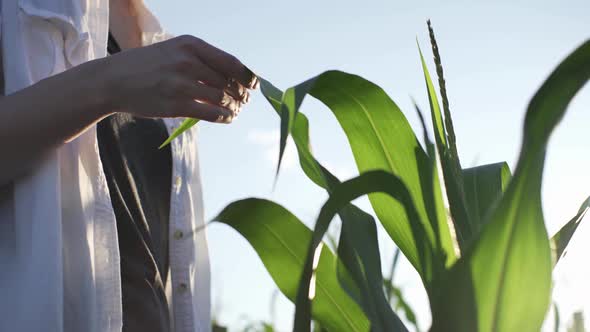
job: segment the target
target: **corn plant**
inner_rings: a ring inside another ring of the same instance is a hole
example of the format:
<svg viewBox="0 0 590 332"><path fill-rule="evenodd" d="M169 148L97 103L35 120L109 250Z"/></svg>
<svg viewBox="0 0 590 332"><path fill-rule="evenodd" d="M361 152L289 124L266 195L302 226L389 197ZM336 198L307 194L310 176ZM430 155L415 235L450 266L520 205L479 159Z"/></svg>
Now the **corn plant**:
<svg viewBox="0 0 590 332"><path fill-rule="evenodd" d="M550 303L552 269L562 255L576 228L589 207L590 199L583 204L578 214L552 238L547 235L541 207L541 186L546 147L552 132L564 114L569 102L590 78L590 40L586 41L557 66L531 100L526 112L522 145L514 175L505 162L468 168L461 167L438 47L429 23L429 31L442 102L442 107L421 51L418 47L429 102L434 142L430 141L421 111L415 106L422 120L423 146L399 107L380 87L361 77L339 71L327 71L283 92L264 79L260 81L262 92L280 118L281 137L277 174L288 136L292 137L296 145L301 168L310 180L327 191L329 197L319 212L314 229L309 229L290 211L269 200L251 198L230 203L215 219L232 227L249 241L279 288L296 306L293 331L310 331L312 317L329 331L408 331L391 304L384 289L375 218L350 202L367 194L378 221L419 275L427 293L432 314L431 331L480 332L513 331L539 331ZM310 148L309 123L300 107L307 94L318 99L332 112L346 135L360 175L343 183L315 159ZM342 222L338 246L334 252L321 242L328 227L337 214ZM194 124L195 120L188 120L186 128Z"/></svg>
<svg viewBox="0 0 590 332"><path fill-rule="evenodd" d="M419 331L418 326L414 312L410 305L406 301L400 287L394 283L394 274L398 265L400 252L399 249L396 249L390 270L390 271L387 277L384 276L384 288L387 299L395 309L399 310L404 313L406 318L414 327L417 332ZM250 321L242 331L243 332L273 332L277 330L273 322L275 321L274 314L276 306L277 295L278 295L276 290L271 297L271 321ZM327 331L321 324L314 320L312 331L315 332L325 332ZM225 331L228 330L214 323L213 331ZM337 244L337 240L332 240L328 233L328 239Z"/></svg>

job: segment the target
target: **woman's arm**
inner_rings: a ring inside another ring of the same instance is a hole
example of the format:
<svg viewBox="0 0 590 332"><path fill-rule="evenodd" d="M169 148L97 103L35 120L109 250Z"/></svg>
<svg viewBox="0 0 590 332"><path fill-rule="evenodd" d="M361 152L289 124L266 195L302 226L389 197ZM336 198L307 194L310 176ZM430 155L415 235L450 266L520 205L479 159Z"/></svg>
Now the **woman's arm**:
<svg viewBox="0 0 590 332"><path fill-rule="evenodd" d="M234 57L192 36L181 36L161 43L125 51L113 56L88 62L65 72L43 80L32 86L0 99L0 187L29 172L44 156L47 152L76 137L104 117L116 111L126 112L145 117L192 117L214 122L229 123L249 98L247 88L255 88L257 84L256 76Z"/></svg>
<svg viewBox="0 0 590 332"><path fill-rule="evenodd" d="M109 99L105 92L105 83L101 83L100 67L105 65L97 62L82 65L58 75L43 80L32 86L0 99L0 168L0 186L12 180L29 172L34 165L43 159L47 152L76 137L91 125L107 115Z"/></svg>

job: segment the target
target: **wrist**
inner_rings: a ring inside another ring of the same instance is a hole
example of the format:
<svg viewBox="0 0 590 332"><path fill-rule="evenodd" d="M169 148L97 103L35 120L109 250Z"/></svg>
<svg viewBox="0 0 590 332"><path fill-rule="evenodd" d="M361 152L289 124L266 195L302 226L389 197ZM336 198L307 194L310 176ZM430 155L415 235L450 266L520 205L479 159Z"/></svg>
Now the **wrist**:
<svg viewBox="0 0 590 332"><path fill-rule="evenodd" d="M88 97L87 102L89 103L88 108L94 110L98 117L102 118L116 112L120 107L117 100L116 94L117 88L116 88L110 74L108 57L91 61L84 64L85 67L81 76L85 78L91 78L89 84L82 88L87 90L86 94Z"/></svg>

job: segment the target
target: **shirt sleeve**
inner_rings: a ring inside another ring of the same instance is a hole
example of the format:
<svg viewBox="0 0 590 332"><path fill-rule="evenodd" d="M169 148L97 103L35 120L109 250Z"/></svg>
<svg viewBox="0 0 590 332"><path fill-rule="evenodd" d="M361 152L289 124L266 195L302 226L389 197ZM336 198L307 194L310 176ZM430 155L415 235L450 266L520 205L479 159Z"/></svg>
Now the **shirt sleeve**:
<svg viewBox="0 0 590 332"><path fill-rule="evenodd" d="M157 18L145 4L144 1L138 0L132 0L138 13L139 25L142 32L142 42L143 46L146 46L172 38L174 36L165 31Z"/></svg>

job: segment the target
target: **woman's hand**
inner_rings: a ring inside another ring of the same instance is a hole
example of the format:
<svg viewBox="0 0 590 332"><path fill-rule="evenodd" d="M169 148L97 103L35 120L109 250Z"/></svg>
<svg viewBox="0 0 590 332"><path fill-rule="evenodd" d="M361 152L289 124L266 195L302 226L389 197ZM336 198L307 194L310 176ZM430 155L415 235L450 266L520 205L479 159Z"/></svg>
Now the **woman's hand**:
<svg viewBox="0 0 590 332"><path fill-rule="evenodd" d="M220 50L193 36L184 35L157 44L125 51L104 59L105 70L102 76L106 87L106 94L112 111L126 112L145 117L191 117L213 122L229 123L240 111L243 105L249 101L250 95L247 89L255 89L259 83L257 77L236 58Z"/></svg>
<svg viewBox="0 0 590 332"><path fill-rule="evenodd" d="M259 85L256 76L235 58L192 36L183 36L146 47L130 49L109 57L87 62L38 82L29 87L0 98L0 187L29 172L50 150L75 138L101 119L114 112L127 112L146 117L191 117L215 122L230 123L250 97L249 90Z"/></svg>

